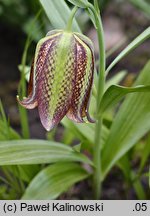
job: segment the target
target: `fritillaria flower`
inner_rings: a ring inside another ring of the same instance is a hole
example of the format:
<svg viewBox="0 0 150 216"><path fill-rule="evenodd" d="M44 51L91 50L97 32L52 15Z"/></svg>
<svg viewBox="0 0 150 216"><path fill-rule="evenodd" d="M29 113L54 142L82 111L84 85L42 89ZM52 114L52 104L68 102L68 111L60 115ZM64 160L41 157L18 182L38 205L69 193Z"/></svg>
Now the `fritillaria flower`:
<svg viewBox="0 0 150 216"><path fill-rule="evenodd" d="M70 119L77 123L81 123L86 121L93 122L89 115L88 111L89 105L89 101L93 79L94 63L93 46L91 41L85 36L81 34L59 30L54 31L50 31L43 39L41 39L37 45L35 54L34 61L31 68L29 86L29 95L21 101L18 99L19 103L24 107L28 109L34 109L37 105L41 121L45 129L49 131L60 122L62 118L66 115Z"/></svg>

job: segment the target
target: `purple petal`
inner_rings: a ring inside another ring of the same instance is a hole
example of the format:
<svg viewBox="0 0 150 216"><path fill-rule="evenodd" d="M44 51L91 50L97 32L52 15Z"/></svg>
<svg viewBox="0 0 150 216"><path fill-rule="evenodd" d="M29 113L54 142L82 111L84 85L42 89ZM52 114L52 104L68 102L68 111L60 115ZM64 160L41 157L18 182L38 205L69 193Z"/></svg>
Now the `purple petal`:
<svg viewBox="0 0 150 216"><path fill-rule="evenodd" d="M55 36L53 37L47 37L48 39L43 43L41 39L37 45L36 50L36 54L33 62L31 67L29 84L28 87L28 97L20 101L19 96L17 96L17 99L20 104L24 107L28 109L33 109L37 106L38 106L37 90L39 86L39 81L43 72L43 68L48 54L53 42L59 36Z"/></svg>
<svg viewBox="0 0 150 216"><path fill-rule="evenodd" d="M33 84L33 80L34 66L34 62L33 62L31 67L30 76L29 84L28 89L28 97L24 99L21 101L20 100L18 95L17 98L17 99L20 104L21 105L26 108L28 109L32 109L36 107L38 105L36 97L36 94L32 93L35 92Z"/></svg>
<svg viewBox="0 0 150 216"><path fill-rule="evenodd" d="M89 102L92 84L93 83L94 63L94 58L92 50L87 45L87 44L80 43L80 41L78 40L76 41L77 47L77 58L76 60L77 64L77 68L75 82L75 87L73 93L72 101L71 102L71 106L67 114L67 117L72 120L79 123L85 122L83 118L87 118L88 121L93 123L94 121L89 115L88 108L89 110ZM89 68L87 71L87 66L88 62L90 64ZM88 51L88 54L90 50L90 59L89 56L87 54Z"/></svg>
<svg viewBox="0 0 150 216"><path fill-rule="evenodd" d="M57 67L59 67L58 65L60 64L62 56L59 54L61 53L65 55L63 52L64 48L64 44L63 42L61 45L60 40L54 42L49 50L49 52L42 70L42 74L39 80L38 95L38 108L41 121L46 130L50 131L51 129L57 125L66 114L68 111L71 103L72 95L72 90L74 85L75 57L75 45L74 47L75 41L73 36L70 44L67 45L69 46L64 49L67 50L66 56L64 60L65 66L62 66L62 70L58 71ZM62 72L64 72L64 76L62 77ZM62 78L60 79L61 76Z"/></svg>

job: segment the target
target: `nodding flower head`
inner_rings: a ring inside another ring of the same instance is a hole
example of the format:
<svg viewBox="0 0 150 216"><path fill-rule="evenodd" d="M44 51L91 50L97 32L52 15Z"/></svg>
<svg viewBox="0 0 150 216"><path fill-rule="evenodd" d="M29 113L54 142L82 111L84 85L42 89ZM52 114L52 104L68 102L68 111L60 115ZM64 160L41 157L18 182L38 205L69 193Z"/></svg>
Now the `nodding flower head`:
<svg viewBox="0 0 150 216"><path fill-rule="evenodd" d="M24 107L28 109L34 109L37 105L41 121L45 129L49 131L60 122L62 118L66 115L67 117L75 122L81 123L86 121L93 122L89 115L88 111L89 105L89 100L93 81L94 65L94 61L93 46L91 41L85 36L81 34L59 30L51 31L42 39L38 43L36 49L34 60L31 67L29 86L29 95L21 101L17 98L20 104Z"/></svg>

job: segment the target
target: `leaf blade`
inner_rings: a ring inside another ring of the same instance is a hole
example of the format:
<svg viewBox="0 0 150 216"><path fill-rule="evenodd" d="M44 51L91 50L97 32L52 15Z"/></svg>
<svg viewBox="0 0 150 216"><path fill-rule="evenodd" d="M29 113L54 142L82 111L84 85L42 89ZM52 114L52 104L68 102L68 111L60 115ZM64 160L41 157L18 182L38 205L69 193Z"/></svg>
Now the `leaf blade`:
<svg viewBox="0 0 150 216"><path fill-rule="evenodd" d="M149 93L146 94L142 93L129 95L127 97L121 106L119 111L117 114L111 127L109 135L104 146L104 148L102 152L102 166L103 178L104 178L112 167L127 151L133 147L136 142L144 136L150 129L150 111L149 107L150 95ZM150 71L150 61L149 61L146 66L145 66L138 79L135 83L135 85L150 85L149 73Z"/></svg>
<svg viewBox="0 0 150 216"><path fill-rule="evenodd" d="M32 199L53 199L57 198L60 194L64 192L75 183L88 177L90 175L82 168L78 164L68 163L58 163L47 167L47 168L41 171L33 180L28 187L23 196L22 199L27 199L25 200Z"/></svg>
<svg viewBox="0 0 150 216"><path fill-rule="evenodd" d="M63 161L75 161L86 162L90 164L92 164L92 163L87 157L80 153L75 152L71 147L56 142L41 140L14 140L12 141L4 141L0 142L0 165L19 165L36 164L51 163Z"/></svg>
<svg viewBox="0 0 150 216"><path fill-rule="evenodd" d="M40 2L45 11L46 14L54 28L62 29L66 28L66 25L71 12L68 6L65 2L64 0L59 1L47 0L40 0ZM78 32L82 32L81 31L75 19L74 18L73 25L73 30Z"/></svg>
<svg viewBox="0 0 150 216"><path fill-rule="evenodd" d="M148 86L144 86L144 85L132 87L126 87L117 85L114 85L110 86L104 94L101 102L99 114L103 113L104 112L108 109L112 107L114 105L118 103L122 98L128 94L132 93L141 92L149 92L150 90L150 85Z"/></svg>
<svg viewBox="0 0 150 216"><path fill-rule="evenodd" d="M106 70L106 75L118 62L130 52L146 40L150 37L150 27L147 28L147 29L138 36L123 50L112 62L108 67Z"/></svg>
<svg viewBox="0 0 150 216"><path fill-rule="evenodd" d="M68 1L74 5L82 8L87 8L88 6L88 1L86 0L66 0Z"/></svg>

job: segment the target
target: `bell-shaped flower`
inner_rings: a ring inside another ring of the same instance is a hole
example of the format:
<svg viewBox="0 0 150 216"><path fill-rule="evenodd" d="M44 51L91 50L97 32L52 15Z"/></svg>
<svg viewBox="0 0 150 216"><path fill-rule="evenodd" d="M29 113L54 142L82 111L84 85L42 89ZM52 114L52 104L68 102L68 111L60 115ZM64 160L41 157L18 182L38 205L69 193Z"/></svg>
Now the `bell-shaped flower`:
<svg viewBox="0 0 150 216"><path fill-rule="evenodd" d="M49 131L60 122L62 118L66 115L67 117L75 122L81 123L86 121L93 122L89 115L88 111L89 107L89 100L93 81L94 65L94 61L93 46L91 41L85 36L81 34L59 30L54 31L50 31L46 36L38 42L36 49L34 60L31 68L29 86L29 96L21 101L17 97L20 104L24 107L28 109L34 109L37 105L41 121L45 129Z"/></svg>

